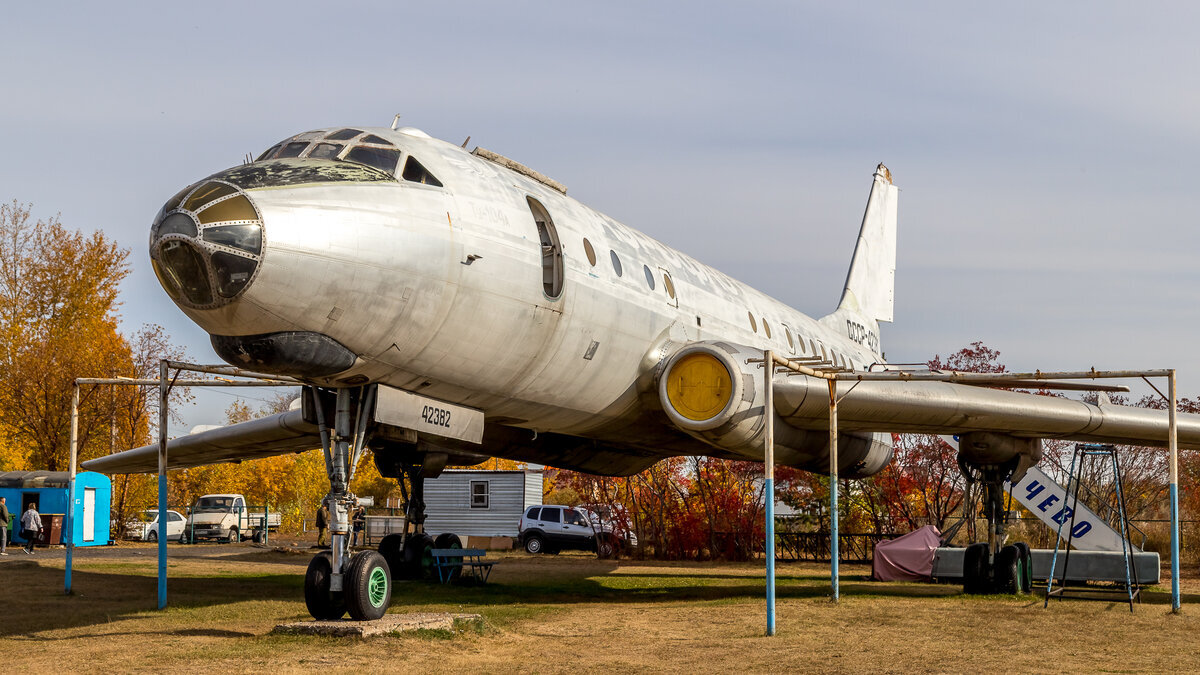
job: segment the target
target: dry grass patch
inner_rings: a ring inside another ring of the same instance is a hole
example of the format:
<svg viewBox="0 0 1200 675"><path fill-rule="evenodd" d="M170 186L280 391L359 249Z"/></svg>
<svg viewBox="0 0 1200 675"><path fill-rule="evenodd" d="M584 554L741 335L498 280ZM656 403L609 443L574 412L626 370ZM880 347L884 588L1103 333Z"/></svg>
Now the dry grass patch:
<svg viewBox="0 0 1200 675"><path fill-rule="evenodd" d="M128 553L77 556L74 597L62 596L62 561L50 558L5 560L0 567L8 591L0 642L10 669L217 672L397 669L424 672L524 670L538 672L713 672L718 671L929 672L1048 670L1193 671L1200 667L1195 637L1200 629L1200 586L1194 576L1184 579L1185 613L1171 616L1164 591L1151 592L1133 614L1120 602L1067 600L1043 609L1039 598L1011 596L966 597L956 587L921 584L887 584L867 581L865 567L842 566L842 602L829 603L827 566L781 564L778 585L778 636L766 639L761 566L755 564L615 562L579 555L530 557L520 553L502 554L488 586L447 587L411 582L396 584L392 611L448 611L482 614L483 630L429 631L361 640L268 634L276 624L308 617L301 596L301 576L309 558L242 546L171 548L170 609L156 612L155 558Z"/></svg>

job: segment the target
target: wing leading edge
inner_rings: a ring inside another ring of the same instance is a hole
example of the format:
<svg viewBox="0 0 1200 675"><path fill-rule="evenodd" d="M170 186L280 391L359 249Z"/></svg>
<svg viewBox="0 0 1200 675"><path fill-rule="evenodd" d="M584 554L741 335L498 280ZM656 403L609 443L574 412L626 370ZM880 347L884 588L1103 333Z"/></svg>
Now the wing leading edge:
<svg viewBox="0 0 1200 675"><path fill-rule="evenodd" d="M862 381L839 383L838 427L847 431L950 434L978 431L1001 433L1024 438L1051 438L1111 444L1166 446L1169 419L1165 411L1113 405L1095 405L1071 399L936 381ZM774 386L775 411L791 425L801 429L828 429L829 401L826 381L808 377L796 377L777 381ZM1177 418L1179 446L1185 448L1200 449L1200 415L1180 413Z"/></svg>
<svg viewBox="0 0 1200 675"><path fill-rule="evenodd" d="M283 454L302 452L322 447L317 426L305 421L301 410L292 410L273 415L173 439L168 443L168 469L174 469L226 462L234 462ZM83 462L82 467L88 470L111 474L156 472L158 468L158 444L153 444Z"/></svg>

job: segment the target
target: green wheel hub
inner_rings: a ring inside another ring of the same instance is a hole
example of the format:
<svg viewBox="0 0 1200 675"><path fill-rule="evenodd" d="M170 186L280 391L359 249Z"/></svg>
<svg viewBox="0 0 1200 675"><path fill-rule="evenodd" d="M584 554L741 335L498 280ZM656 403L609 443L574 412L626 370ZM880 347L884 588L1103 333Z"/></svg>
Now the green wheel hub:
<svg viewBox="0 0 1200 675"><path fill-rule="evenodd" d="M372 568L368 580L368 593L369 599L373 607L380 607L383 603L387 595L388 586L389 582L388 575L383 568L378 566Z"/></svg>

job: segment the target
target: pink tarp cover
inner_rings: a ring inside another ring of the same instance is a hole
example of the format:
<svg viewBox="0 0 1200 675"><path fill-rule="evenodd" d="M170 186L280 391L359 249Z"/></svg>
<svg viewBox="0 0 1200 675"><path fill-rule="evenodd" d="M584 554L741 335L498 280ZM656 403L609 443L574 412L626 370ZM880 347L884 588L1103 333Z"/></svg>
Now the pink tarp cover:
<svg viewBox="0 0 1200 675"><path fill-rule="evenodd" d="M930 581L935 551L940 541L940 532L936 527L928 525L893 540L881 541L875 546L873 558L873 578L883 581Z"/></svg>

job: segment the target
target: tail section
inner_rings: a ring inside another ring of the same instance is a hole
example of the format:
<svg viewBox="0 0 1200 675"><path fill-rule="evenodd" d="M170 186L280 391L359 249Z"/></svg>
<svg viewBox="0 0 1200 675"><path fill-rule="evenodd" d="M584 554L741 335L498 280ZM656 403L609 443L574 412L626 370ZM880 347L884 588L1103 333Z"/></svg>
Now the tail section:
<svg viewBox="0 0 1200 675"><path fill-rule="evenodd" d="M892 184L890 171L883 164L879 164L873 176L873 183L841 300L838 307L838 313L854 313L870 321L893 322L898 188Z"/></svg>

